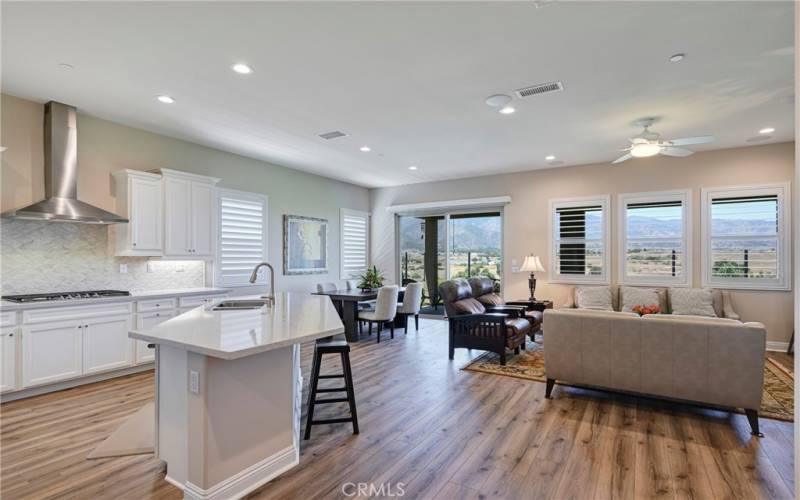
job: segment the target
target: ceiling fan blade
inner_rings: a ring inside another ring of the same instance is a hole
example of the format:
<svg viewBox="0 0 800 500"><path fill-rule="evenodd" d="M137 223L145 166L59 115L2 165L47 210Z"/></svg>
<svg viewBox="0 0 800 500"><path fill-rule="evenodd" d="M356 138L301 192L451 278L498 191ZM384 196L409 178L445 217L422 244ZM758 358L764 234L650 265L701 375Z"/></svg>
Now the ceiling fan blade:
<svg viewBox="0 0 800 500"><path fill-rule="evenodd" d="M663 147L660 152L660 154L673 157L685 157L694 154L694 152L690 150L684 148L670 147Z"/></svg>
<svg viewBox="0 0 800 500"><path fill-rule="evenodd" d="M617 164L625 161L633 157L632 156L630 153L628 153L618 158L611 163L613 164Z"/></svg>
<svg viewBox="0 0 800 500"><path fill-rule="evenodd" d="M683 138L675 139L668 141L671 145L678 146L709 143L714 141L716 137L708 135L708 136L687 137Z"/></svg>

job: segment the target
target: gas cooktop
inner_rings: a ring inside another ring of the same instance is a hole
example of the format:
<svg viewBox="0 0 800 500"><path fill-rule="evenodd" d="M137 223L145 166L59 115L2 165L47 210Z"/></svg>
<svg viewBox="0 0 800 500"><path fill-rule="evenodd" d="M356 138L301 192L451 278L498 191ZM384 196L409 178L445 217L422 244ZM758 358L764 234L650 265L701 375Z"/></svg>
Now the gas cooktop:
<svg viewBox="0 0 800 500"><path fill-rule="evenodd" d="M89 291L80 291L36 294L18 295L10 295L0 297L3 300L20 303L42 302L53 301L81 299L128 296L131 294L127 291L111 290L91 290Z"/></svg>

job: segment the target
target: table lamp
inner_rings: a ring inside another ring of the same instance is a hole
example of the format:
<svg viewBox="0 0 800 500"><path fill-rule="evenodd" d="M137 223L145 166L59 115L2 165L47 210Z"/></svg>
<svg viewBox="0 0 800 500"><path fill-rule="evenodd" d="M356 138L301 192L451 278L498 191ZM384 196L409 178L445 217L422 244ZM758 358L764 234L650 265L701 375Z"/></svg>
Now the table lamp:
<svg viewBox="0 0 800 500"><path fill-rule="evenodd" d="M525 257L524 261L519 271L530 272L529 283L529 287L531 296L529 300L536 301L535 297L536 279L534 273L537 272L546 272L539 257L534 255L530 255Z"/></svg>

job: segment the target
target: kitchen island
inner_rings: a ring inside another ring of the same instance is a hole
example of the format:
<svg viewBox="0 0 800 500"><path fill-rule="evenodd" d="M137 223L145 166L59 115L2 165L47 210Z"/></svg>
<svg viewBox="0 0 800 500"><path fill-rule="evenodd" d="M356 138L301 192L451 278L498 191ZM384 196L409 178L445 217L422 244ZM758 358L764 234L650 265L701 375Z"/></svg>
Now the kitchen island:
<svg viewBox="0 0 800 500"><path fill-rule="evenodd" d="M167 463L167 480L184 490L184 498L238 498L298 464L302 384L300 369L300 343L343 333L344 327L331 301L326 297L290 292L276 295L274 304L256 308L218 310L217 303L199 307L147 330L132 330L129 337L156 345L156 415L155 454ZM236 297L237 301L259 297Z"/></svg>

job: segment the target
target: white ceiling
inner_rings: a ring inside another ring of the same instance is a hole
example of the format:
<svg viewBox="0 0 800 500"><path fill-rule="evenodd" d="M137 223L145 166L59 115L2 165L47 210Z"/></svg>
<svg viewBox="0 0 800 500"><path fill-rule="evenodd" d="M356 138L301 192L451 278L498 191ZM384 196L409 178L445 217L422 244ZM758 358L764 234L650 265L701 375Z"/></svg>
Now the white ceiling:
<svg viewBox="0 0 800 500"><path fill-rule="evenodd" d="M52 99L75 105L84 113L298 169L371 187L549 167L543 157L552 153L567 165L612 161L627 144L626 138L641 132L630 123L643 116L663 116L654 129L667 138L711 134L719 138L714 143L693 148L698 151L743 146L764 126L776 127L772 142L793 140L793 2L552 2L539 9L536 2L420 3L233 3L217 2L133 3L2 2L2 91L42 102ZM564 82L565 91L515 101L516 114L502 116L483 104L486 96L556 79ZM239 60L254 66L255 73L244 77L228 69ZM317 133L341 130L351 135L331 142L318 138ZM168 94L177 100L170 106L154 101L157 94ZM680 63L668 63L669 55L684 51L688 57ZM365 143L373 149L369 154L358 151ZM62 61L75 67L71 71L58 66Z"/></svg>

